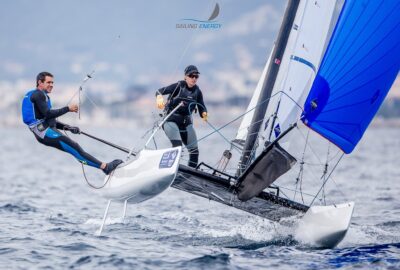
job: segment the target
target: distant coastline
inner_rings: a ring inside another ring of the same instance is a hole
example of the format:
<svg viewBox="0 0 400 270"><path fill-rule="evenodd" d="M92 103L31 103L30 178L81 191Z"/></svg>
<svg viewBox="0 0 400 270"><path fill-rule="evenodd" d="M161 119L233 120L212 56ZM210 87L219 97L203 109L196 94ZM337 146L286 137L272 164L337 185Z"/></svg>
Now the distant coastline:
<svg viewBox="0 0 400 270"><path fill-rule="evenodd" d="M152 123L143 123L143 119L137 119L137 120L130 118L129 119L123 118L112 118L111 121L97 121L94 119L87 119L81 122L73 121L77 125L84 127L116 127L120 128L125 127L128 125L132 127L133 126L140 127L145 129L150 127L151 129ZM400 128L400 118L391 118L375 117L371 123L370 128L379 128L383 127L388 128ZM14 128L19 127L24 127L24 123L17 121L0 121L0 127L10 127ZM220 123L220 121L216 121L214 120L212 125L219 126L226 124L227 123ZM233 124L231 128L236 128ZM195 118L195 125L197 120Z"/></svg>

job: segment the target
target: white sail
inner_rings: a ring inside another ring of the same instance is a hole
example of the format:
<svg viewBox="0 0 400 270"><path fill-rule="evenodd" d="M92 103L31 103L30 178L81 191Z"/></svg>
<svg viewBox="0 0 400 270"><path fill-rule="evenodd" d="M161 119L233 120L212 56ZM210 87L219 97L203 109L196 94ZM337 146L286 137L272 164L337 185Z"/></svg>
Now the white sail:
<svg viewBox="0 0 400 270"><path fill-rule="evenodd" d="M272 54L274 48L272 48L271 52L268 58L266 65L265 65L260 78L254 92L250 102L247 108L246 113L243 118L237 133L235 141L239 141L238 142L246 140L247 135L249 127L251 123L254 113L254 109L257 105L259 101L260 94L265 80L268 68L269 65L271 60Z"/></svg>
<svg viewBox="0 0 400 270"><path fill-rule="evenodd" d="M315 1L305 0L300 3L289 38L283 58L274 60L280 61L280 69L274 87L264 121L265 121L260 132L262 141L268 140L272 142L280 132L286 130L299 116L301 109L297 104L303 104L313 82L323 54L331 25L337 1ZM252 121L254 109L259 103L264 101L259 100L260 94L265 80L268 67L271 61L272 51L265 66L259 81L247 109L237 133L235 141L243 141L247 138L248 131ZM288 136L280 143L287 146L290 136ZM276 120L273 122L273 116L276 112Z"/></svg>
<svg viewBox="0 0 400 270"><path fill-rule="evenodd" d="M289 42L282 61L280 71L277 78L272 95L283 92L271 101L266 114L267 117L276 113L276 117L275 121L270 120L268 125L263 135L265 140L273 141L277 136L297 120L302 111L302 107L310 89L321 61L327 40L336 5L336 1L301 1L298 14L296 16ZM289 146L290 136L286 136L280 143L286 150ZM289 44L293 44L292 49Z"/></svg>

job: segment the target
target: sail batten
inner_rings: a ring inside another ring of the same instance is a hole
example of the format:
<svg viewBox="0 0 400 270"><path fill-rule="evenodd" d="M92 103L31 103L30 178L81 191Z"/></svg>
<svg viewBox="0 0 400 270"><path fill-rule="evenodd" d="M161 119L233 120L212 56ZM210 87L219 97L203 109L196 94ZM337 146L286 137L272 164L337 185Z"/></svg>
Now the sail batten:
<svg viewBox="0 0 400 270"><path fill-rule="evenodd" d="M305 110L303 120L305 124L335 144L346 153L350 153L354 149L378 110L398 74L400 66L400 16L400 1L366 1L347 0L345 3L337 25L318 72L304 106Z"/></svg>

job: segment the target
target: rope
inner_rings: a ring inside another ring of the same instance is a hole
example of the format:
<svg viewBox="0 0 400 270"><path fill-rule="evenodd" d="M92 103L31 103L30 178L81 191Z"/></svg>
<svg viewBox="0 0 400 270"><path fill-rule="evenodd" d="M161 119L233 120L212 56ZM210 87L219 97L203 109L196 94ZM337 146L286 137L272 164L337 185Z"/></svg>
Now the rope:
<svg viewBox="0 0 400 270"><path fill-rule="evenodd" d="M300 189L301 198L304 205L304 201L302 189L302 184L304 168L304 160L307 147L308 143L309 135L309 129L308 131L307 136L303 151L302 156L302 160L301 158L299 173L297 178L296 179L296 190L294 196L295 199L297 192L297 187L300 180L300 186L299 191Z"/></svg>
<svg viewBox="0 0 400 270"><path fill-rule="evenodd" d="M83 175L88 186L94 189L101 189L106 186L108 182L109 182L111 178L114 173L115 169L109 174L107 179L104 184L100 186L96 186L90 183L90 182L87 177L85 172L84 165L85 164L81 163ZM65 132L67 131L64 126L63 130L64 134L69 138L70 138L68 134Z"/></svg>
<svg viewBox="0 0 400 270"><path fill-rule="evenodd" d="M330 173L323 183L323 184L313 199L309 206L311 207L317 197L324 187L326 183L330 178L331 175L343 157L344 155L344 153L342 153L341 157L339 159L332 170L331 171Z"/></svg>
<svg viewBox="0 0 400 270"><path fill-rule="evenodd" d="M309 171L312 173L315 178L312 179L316 180L316 184L321 182L315 179L321 179L316 174L316 172L310 168L310 166L317 166L319 167L324 165L324 164L317 154L315 150L310 143L309 144L307 137L308 139L309 130L307 131L307 135L304 135L298 127L297 129L303 138L306 144L311 151L314 157L318 159L319 163L304 162L304 165L308 165L310 169ZM344 198L348 198L347 197L339 187L334 178L330 177L331 181L335 184L337 192L338 191ZM340 153L342 151L338 150L334 155L327 159L327 163L329 163L333 162ZM341 159L344 154L342 152L342 156L339 158ZM328 142L329 143L329 147L332 145Z"/></svg>
<svg viewBox="0 0 400 270"><path fill-rule="evenodd" d="M270 99L277 95L282 93L286 95L288 95L287 94L281 91L279 91L270 97L257 104L256 106L249 110L244 113L241 114L233 119L222 126L218 128L215 128L214 131L208 134L197 140L197 142L199 142L214 134L214 133L218 133L221 130L225 128L241 118L248 113L249 113L254 110L259 106L266 102Z"/></svg>
<svg viewBox="0 0 400 270"><path fill-rule="evenodd" d="M98 190L104 188L110 180L113 175L115 171L115 169L108 175L107 179L104 183L103 185L99 186L95 186L89 182L89 179L88 181L85 171L83 163L82 165L81 163L82 167L82 171L85 179L88 186L94 189Z"/></svg>

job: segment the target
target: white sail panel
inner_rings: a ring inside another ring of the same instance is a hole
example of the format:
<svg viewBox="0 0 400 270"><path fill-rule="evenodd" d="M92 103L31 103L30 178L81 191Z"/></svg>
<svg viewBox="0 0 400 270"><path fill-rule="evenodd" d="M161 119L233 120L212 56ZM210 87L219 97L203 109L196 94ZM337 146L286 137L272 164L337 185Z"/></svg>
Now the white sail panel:
<svg viewBox="0 0 400 270"><path fill-rule="evenodd" d="M293 35L292 40L295 39L294 45L292 49L288 46L283 58L280 73L275 84L273 94L282 91L279 98L276 98L267 111L266 117L276 112L276 121L270 121L265 134L267 140L272 141L282 132L297 120L302 111L302 106L309 92L319 66L327 40L336 5L336 1L302 1L299 8L292 31ZM280 143L287 149L290 136L286 136Z"/></svg>
<svg viewBox="0 0 400 270"><path fill-rule="evenodd" d="M273 47L269 56L266 64L263 70L260 78L254 92L250 102L247 108L246 113L243 118L237 133L236 138L235 140L240 141L245 141L248 133L249 127L251 124L254 113L254 109L257 105L259 101L260 94L265 80L266 79L266 75L271 59L272 53L274 49Z"/></svg>

